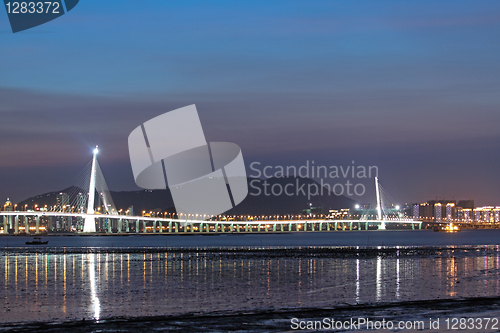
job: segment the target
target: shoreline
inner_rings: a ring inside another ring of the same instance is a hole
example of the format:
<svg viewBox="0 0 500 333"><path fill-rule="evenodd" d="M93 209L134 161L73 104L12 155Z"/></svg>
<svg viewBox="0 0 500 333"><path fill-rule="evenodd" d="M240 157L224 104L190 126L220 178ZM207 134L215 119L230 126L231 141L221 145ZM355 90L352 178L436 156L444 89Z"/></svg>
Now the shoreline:
<svg viewBox="0 0 500 333"><path fill-rule="evenodd" d="M368 318L373 321L385 319L386 321L409 320L429 320L429 317L436 318L459 318L463 316L471 318L500 318L500 296L490 297L453 298L429 300L420 300L355 304L349 304L345 303L335 307L305 307L256 309L241 311L189 312L177 315L127 316L110 317L97 320L69 320L50 322L41 322L37 321L10 323L0 323L0 331L30 332L35 331L52 332L57 333L71 331L75 333L102 330L109 332L147 332L153 329L171 331L195 332L204 331L219 332L235 330L253 332L276 332L291 331L290 327L291 319L295 318L306 321L317 321L326 318L333 318L340 321L348 320L352 318ZM427 332L426 329L419 332Z"/></svg>

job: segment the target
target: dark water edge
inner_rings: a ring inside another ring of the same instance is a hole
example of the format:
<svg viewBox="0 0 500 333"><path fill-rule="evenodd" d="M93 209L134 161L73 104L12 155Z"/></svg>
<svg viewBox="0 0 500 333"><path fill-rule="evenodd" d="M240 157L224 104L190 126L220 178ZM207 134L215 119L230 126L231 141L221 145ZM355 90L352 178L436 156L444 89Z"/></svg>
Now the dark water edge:
<svg viewBox="0 0 500 333"><path fill-rule="evenodd" d="M438 256L442 257L455 256L484 256L497 254L500 250L500 245L471 245L469 246L384 246L370 247L348 246L312 246L290 247L267 247L213 248L181 248L159 247L118 247L112 248L90 247L83 248L79 247L18 247L0 248L0 253L12 255L17 254L162 254L166 253L177 254L183 254L187 255L175 260L191 260L192 255L215 259L248 259L271 258L339 258L352 259L389 258L419 256Z"/></svg>
<svg viewBox="0 0 500 333"><path fill-rule="evenodd" d="M317 321L326 318L334 318L339 321L350 320L350 318L366 318L373 321L385 319L386 321L409 320L429 320L429 318L440 318L473 317L482 313L487 314L500 311L500 297L475 297L473 298L432 300L424 301L412 301L350 305L348 304L330 308L301 308L267 309L253 311L237 312L189 313L171 316L126 317L105 318L98 321L92 320L72 321L52 323L42 322L35 322L17 325L7 324L0 324L0 332L44 332L51 333L74 332L150 332L154 331L175 332L234 332L238 331L251 332L291 332L291 318L297 318L301 320ZM346 332L350 330L333 330L337 332Z"/></svg>

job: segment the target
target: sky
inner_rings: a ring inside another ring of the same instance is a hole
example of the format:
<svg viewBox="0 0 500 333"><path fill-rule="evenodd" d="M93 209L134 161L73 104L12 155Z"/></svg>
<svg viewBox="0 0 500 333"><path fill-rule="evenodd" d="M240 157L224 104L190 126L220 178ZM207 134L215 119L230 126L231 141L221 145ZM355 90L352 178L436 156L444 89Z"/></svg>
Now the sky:
<svg viewBox="0 0 500 333"><path fill-rule="evenodd" d="M500 205L500 93L500 2L447 1L182 1L82 0L72 11L44 25L13 34L5 10L0 10L0 198L20 201L31 196L68 187L92 157L94 145L100 146L99 161L111 190L139 190L134 182L128 154L127 139L131 131L147 120L180 107L196 104L207 141L232 141L241 147L249 175L251 162L272 166L302 166L308 161L327 166L378 166L380 183L397 203L422 202L432 199L475 199L477 205ZM361 179L368 192L373 194L373 179ZM367 194L359 201L371 201L373 196Z"/></svg>

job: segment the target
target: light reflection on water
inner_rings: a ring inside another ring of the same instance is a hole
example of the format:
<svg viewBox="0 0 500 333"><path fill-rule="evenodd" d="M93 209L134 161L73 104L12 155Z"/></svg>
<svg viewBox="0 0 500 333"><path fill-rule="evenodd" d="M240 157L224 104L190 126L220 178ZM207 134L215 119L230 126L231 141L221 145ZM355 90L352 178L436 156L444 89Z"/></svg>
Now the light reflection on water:
<svg viewBox="0 0 500 333"><path fill-rule="evenodd" d="M0 253L0 271L4 272L0 288L5 294L0 318L2 322L44 320L97 319L116 316L135 316L268 308L328 306L344 303L365 303L444 298L499 295L500 253L496 246L496 252L480 253L474 251L432 256L386 257L379 255L372 258L328 258L316 257L300 258L284 257L270 258L232 257L219 254L193 253L76 253L50 254L24 253Z"/></svg>
<svg viewBox="0 0 500 333"><path fill-rule="evenodd" d="M98 281L96 281L95 269L95 260L96 254L87 254L88 258L89 268L88 267L89 274L90 288L90 292L91 304L93 312L93 319L100 320L100 305L98 296L97 285ZM106 261L106 267L107 265L107 259Z"/></svg>

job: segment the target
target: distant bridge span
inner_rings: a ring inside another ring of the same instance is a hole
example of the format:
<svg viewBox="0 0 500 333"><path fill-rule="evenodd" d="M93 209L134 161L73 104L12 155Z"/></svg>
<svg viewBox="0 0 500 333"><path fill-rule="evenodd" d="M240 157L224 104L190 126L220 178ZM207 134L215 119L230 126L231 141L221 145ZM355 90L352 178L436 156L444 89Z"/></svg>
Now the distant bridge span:
<svg viewBox="0 0 500 333"><path fill-rule="evenodd" d="M379 229L385 229L385 225L389 223L405 224L421 229L422 221L416 221L409 219L379 220L339 220L317 219L281 220L254 220L244 221L222 220L202 220L180 219L140 216L62 212L28 211L0 211L0 216L3 216L5 234L7 230L12 230L14 234L26 233L26 228L36 234L48 231L46 226L41 226L41 218L80 218L86 221L92 219L104 221L104 227L100 232L113 233L188 233L192 232L203 233L212 232L216 233L239 232L277 232L310 231L362 230L368 230L370 226L375 226ZM24 223L20 224L20 217ZM34 222L34 226L29 225Z"/></svg>
<svg viewBox="0 0 500 333"><path fill-rule="evenodd" d="M97 161L98 147L94 148L90 174L87 207L80 203L77 209L80 213L74 212L37 210L13 211L10 204L11 210L0 211L0 222L3 217L3 234L38 234L58 230L88 233L156 233L180 233L256 232L326 231L349 230L367 230L375 225L377 229L384 230L387 224L396 223L410 225L414 230L417 225L420 230L423 222L410 219L398 218L391 219L382 214L382 208L378 180L375 176L377 200L377 219L343 220L317 219L275 220L268 219L239 221L212 217L206 220L189 219L191 213L187 215L188 219L121 215L117 212L111 197L102 194L109 192L103 176ZM94 206L96 191L101 194L105 204L103 211L107 214L97 214ZM73 218L77 218L76 228L74 227Z"/></svg>

